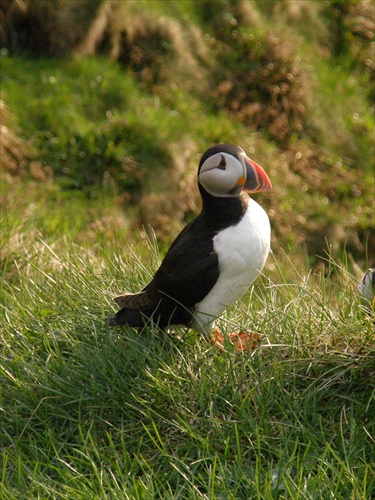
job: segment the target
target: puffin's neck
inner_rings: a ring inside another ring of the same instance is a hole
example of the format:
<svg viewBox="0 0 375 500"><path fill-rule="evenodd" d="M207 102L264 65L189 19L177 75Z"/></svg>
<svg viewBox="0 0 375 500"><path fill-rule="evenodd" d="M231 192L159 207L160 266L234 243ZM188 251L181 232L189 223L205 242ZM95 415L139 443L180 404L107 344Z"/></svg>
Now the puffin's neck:
<svg viewBox="0 0 375 500"><path fill-rule="evenodd" d="M219 230L236 224L241 220L249 205L249 196L243 192L240 196L226 197L217 197L210 195L199 183L199 188L202 199L202 209L201 216L207 220L215 229Z"/></svg>

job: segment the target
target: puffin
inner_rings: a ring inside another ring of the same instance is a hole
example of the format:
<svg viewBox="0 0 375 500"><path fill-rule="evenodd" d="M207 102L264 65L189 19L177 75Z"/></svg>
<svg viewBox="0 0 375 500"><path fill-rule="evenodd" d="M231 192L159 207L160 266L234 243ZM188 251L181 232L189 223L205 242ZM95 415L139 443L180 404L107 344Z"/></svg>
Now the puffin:
<svg viewBox="0 0 375 500"><path fill-rule="evenodd" d="M369 268L365 273L361 280L358 284L356 290L358 296L361 304L367 313L375 312L375 269Z"/></svg>
<svg viewBox="0 0 375 500"><path fill-rule="evenodd" d="M172 243L153 278L141 291L134 293L125 293L113 299L121 309L106 320L107 326L126 326L142 329L151 320L161 329L177 326L185 326L191 328L222 347L225 339L220 332L214 329L215 321L228 307L241 298L263 269L270 250L271 227L267 213L249 194L272 190L271 181L262 167L248 157L242 148L232 144L220 144L210 147L201 157L198 168L198 187L202 200L202 206L200 214L184 228ZM229 337L239 350L248 350L249 343L253 348L253 338L248 338L247 332L232 333Z"/></svg>

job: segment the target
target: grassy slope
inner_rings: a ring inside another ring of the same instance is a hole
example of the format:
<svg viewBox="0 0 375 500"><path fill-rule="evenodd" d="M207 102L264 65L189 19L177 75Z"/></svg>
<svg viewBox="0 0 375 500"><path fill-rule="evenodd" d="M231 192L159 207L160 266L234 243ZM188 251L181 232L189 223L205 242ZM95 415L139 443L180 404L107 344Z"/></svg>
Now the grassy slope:
<svg viewBox="0 0 375 500"><path fill-rule="evenodd" d="M96 166L100 172L110 165L123 165L123 158L135 157L135 170L154 158L171 163L170 145L183 143L198 153L209 142L241 138L271 165L280 166L278 149L260 135L254 135L223 113L212 113L192 95L177 90L156 96L138 87L135 79L116 65L97 59L68 62L4 58L1 67L6 70L2 88L17 132L33 141L34 155L42 164L34 166L34 178L50 176L46 164L56 170L55 178L45 181L7 176L2 179L1 248L2 272L1 289L0 440L3 457L0 498L328 498L370 498L375 495L375 361L374 325L359 309L352 292L355 282L347 263L329 266L325 276L307 276L282 257L270 258L266 277L254 287L247 301L229 311L219 324L226 333L241 328L253 328L266 334L263 347L251 355L235 355L229 345L222 354L191 332L177 331L172 338L159 336L150 325L140 337L128 328L120 331L103 327L103 318L112 310L111 299L120 289L137 290L147 281L161 259L154 241L127 246L133 236L130 221L137 209L109 179L100 187L94 183L82 191L81 186L91 182L80 173L79 165ZM359 157L363 151L370 158L368 136L372 126L367 104L358 88L358 77L343 67L340 81L326 60L316 67L324 92L317 91L314 112L327 129L322 138L334 161ZM272 167L282 194L276 196L275 206L284 207L285 216L308 209L320 224L333 214L317 210L326 195L318 193L314 199L288 195L276 168ZM368 190L351 203L359 219L367 219L372 193ZM132 176L119 178L136 198L139 183L132 163L125 162ZM192 2L175 2L174 16L192 15ZM312 64L315 52L304 46L306 62ZM367 184L372 182L371 166L363 162ZM146 177L140 179L155 190L161 189ZM154 3L163 15L166 4ZM352 103L344 111L340 100ZM361 122L352 121L354 108ZM341 131L342 139L329 130ZM348 148L343 155L340 149L344 143ZM123 140L110 143L118 134Z"/></svg>
<svg viewBox="0 0 375 500"><path fill-rule="evenodd" d="M128 328L118 331L103 326L103 319L109 310L111 298L120 285L127 289L136 289L148 280L160 259L154 243L125 257L104 247L95 255L64 239L50 244L39 241L32 256L18 256L18 271L11 283L2 282L3 319L1 378L1 421L3 464L0 490L3 498L312 498L370 498L374 491L375 375L373 326L357 306L345 275L340 285L334 285L326 278L285 280L280 270L278 285L265 279L251 291L251 307L245 303L228 312L219 325L223 331L252 326L266 335L263 346L252 354L236 355L230 346L222 353L191 333L177 330L173 337L160 336L148 326L140 337ZM147 250L153 261L138 260L136 255Z"/></svg>
<svg viewBox="0 0 375 500"><path fill-rule="evenodd" d="M326 63L321 64L319 77L326 93L313 109L317 122L321 123L323 152L334 167L332 174L322 173L323 180L315 187L317 172L309 173L310 146L308 141L300 141L288 152L282 151L259 134L249 133L246 127L232 120L224 113L208 113L203 104L191 95L178 91L164 94L162 99L139 89L133 77L114 64L95 59L72 62L60 61L32 61L4 57L1 64L5 72L2 89L7 105L12 112L11 125L32 144L30 156L36 166L32 172L37 181L23 178L3 178L2 186L4 211L11 205L18 208L16 217L23 218L27 206L40 204L41 195L47 208L43 217L60 218L59 209L55 211L56 199L76 201L82 222L75 232L92 244L91 217L85 222L85 208L81 201L89 198L92 207L96 207L98 220L105 219L104 226L110 236L124 225L152 224L161 238L168 238L168 228L172 226L172 237L181 226L181 219L188 220L197 209L197 191L195 185L195 171L200 152L209 144L221 141L242 143L255 159L261 158L276 187L272 196L258 198L269 211L274 231L274 248L290 246L291 251L298 256L301 242L307 243L312 258L317 254L322 255L326 236L336 245L344 245L347 237L349 248L365 266L365 239L371 234L373 179L371 144L371 123L365 126L361 122L370 119L365 101L352 94L353 86L345 81L345 72L340 86L347 105L344 112L340 107L342 101L336 98L336 85ZM43 193L43 186L37 186L38 179L48 177L52 170L55 179ZM101 197L112 198L111 214L103 214ZM358 133L352 129L353 110L358 111ZM163 227L157 219L163 220L163 213L167 216ZM23 192L16 201L13 192ZM292 159L301 157L301 166ZM339 237L335 234L334 227L339 227Z"/></svg>
<svg viewBox="0 0 375 500"><path fill-rule="evenodd" d="M231 112L225 97L217 90L231 73L240 80L246 73L241 73L246 44L231 38L228 23L232 16L225 12L231 2L220 2L220 8L206 18L210 3L197 10L194 2L157 2L149 2L145 12L140 3L129 4L128 17L151 32L161 49L169 44L164 68L150 66L147 57L144 62L151 76L149 82L135 63L126 70L103 59L59 60L32 60L6 56L2 58L2 92L12 115L12 126L34 146L30 157L53 170L57 185L74 197L74 190L83 190L93 199L104 186L113 193L113 219L106 217L106 226L110 234L117 230L124 213L131 226L152 224L161 239L169 240L198 209L198 198L194 178L199 155L210 144L221 141L239 143L267 170L277 188L271 196L262 196L261 201L269 212L273 226L274 248L288 248L298 256L301 246L305 244L312 261L325 250L327 237L335 252L345 245L362 266L366 265L366 241L370 237L370 251L375 244L371 237L373 201L373 116L366 94L370 87L353 57L327 58L327 44L318 39L324 36L323 21L306 17L306 32L284 18L262 13L266 8L262 2L259 6L255 31L259 40L259 57L275 58L280 69L269 75L275 85L283 85L283 68L295 71L296 86L287 97L289 107L298 109L299 84L306 95L303 130L301 134L291 127L289 144L282 144L268 134L273 125L266 120L259 130ZM195 53L185 40L193 37L188 18L194 21L202 56ZM177 64L175 53L182 48L193 51L184 68ZM151 13L166 20L164 28L152 22ZM278 37L282 49L277 50L266 36ZM147 50L143 38L134 40L135 47ZM204 30L216 36L206 41ZM35 201L29 190L30 204ZM176 36L176 30L182 30L181 36ZM100 219L101 203L97 205Z"/></svg>

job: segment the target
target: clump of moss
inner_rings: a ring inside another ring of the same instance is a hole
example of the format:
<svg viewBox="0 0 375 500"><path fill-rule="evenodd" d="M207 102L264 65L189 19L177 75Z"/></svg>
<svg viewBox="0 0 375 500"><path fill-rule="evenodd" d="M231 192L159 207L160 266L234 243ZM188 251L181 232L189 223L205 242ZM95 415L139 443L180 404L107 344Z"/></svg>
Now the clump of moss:
<svg viewBox="0 0 375 500"><path fill-rule="evenodd" d="M375 46L373 41L375 26L375 4L370 0L361 0L357 1L349 0L332 0L326 3L323 13L329 26L329 31L331 35L329 41L329 47L332 52L333 56L342 59L349 58L356 67L364 74L368 77L370 83L369 90L369 98L372 102L375 98L375 65L374 61L375 51Z"/></svg>
<svg viewBox="0 0 375 500"><path fill-rule="evenodd" d="M77 133L69 137L65 136L57 138L46 135L46 154L55 173L59 178L60 184L66 189L90 189L101 184L115 186L122 193L126 193L127 202L134 203L138 202L143 193L143 180L151 164L155 170L162 165L168 165L170 161L167 151L159 142L154 131L143 124L130 123L124 118L111 118L101 123L100 127L81 134Z"/></svg>
<svg viewBox="0 0 375 500"><path fill-rule="evenodd" d="M263 130L280 145L287 146L292 138L299 137L306 132L306 126L308 114L308 88L304 81L299 59L289 45L275 36L264 32L251 33L233 30L231 45L218 42L218 56L219 64L214 78L217 82L213 95L217 106L226 108L234 118L256 130Z"/></svg>

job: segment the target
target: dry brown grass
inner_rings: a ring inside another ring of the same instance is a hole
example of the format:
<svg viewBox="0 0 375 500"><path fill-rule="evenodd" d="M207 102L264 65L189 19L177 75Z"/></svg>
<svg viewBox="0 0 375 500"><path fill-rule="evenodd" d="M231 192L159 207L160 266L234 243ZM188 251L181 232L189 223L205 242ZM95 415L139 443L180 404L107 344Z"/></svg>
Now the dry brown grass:
<svg viewBox="0 0 375 500"><path fill-rule="evenodd" d="M23 139L21 139L9 125L10 119L10 113L3 100L0 100L0 128L1 134L0 147L1 169L4 174L6 172L15 175L15 174L19 175L25 171L27 164L27 153L28 149L27 145Z"/></svg>
<svg viewBox="0 0 375 500"><path fill-rule="evenodd" d="M52 1L28 0L19 0L8 3L8 8L4 10L4 18L6 29L3 35L7 46L12 49L23 50L33 53L60 57L70 55L74 49L84 37L95 16L101 0L56 0Z"/></svg>
<svg viewBox="0 0 375 500"><path fill-rule="evenodd" d="M201 32L198 28L189 24L184 26L176 19L163 16L156 17L146 10L142 12L135 2L115 2L108 0L103 2L94 21L85 37L75 50L75 56L91 55L95 53L105 53L113 60L118 61L137 76L142 86L154 88L161 84L172 81L189 91L194 86L203 85L205 73L200 62L205 60L209 54ZM192 73L195 77L191 78Z"/></svg>

